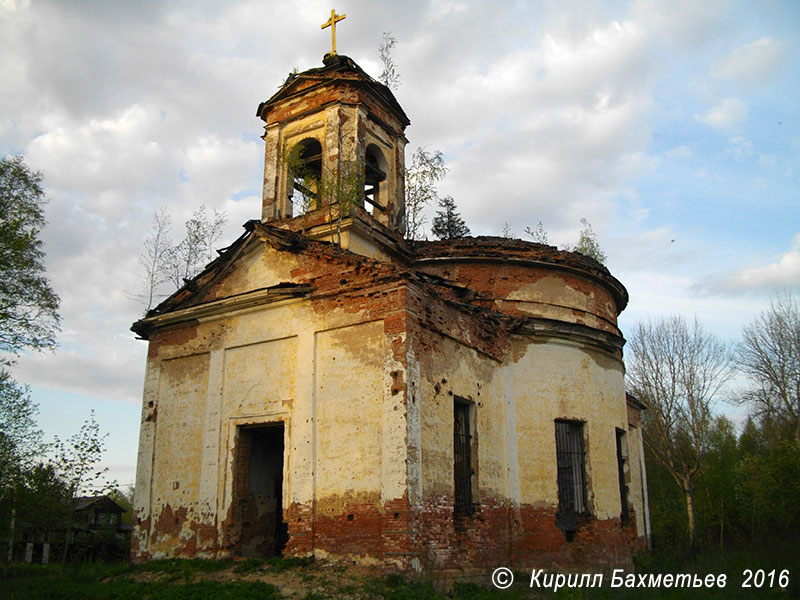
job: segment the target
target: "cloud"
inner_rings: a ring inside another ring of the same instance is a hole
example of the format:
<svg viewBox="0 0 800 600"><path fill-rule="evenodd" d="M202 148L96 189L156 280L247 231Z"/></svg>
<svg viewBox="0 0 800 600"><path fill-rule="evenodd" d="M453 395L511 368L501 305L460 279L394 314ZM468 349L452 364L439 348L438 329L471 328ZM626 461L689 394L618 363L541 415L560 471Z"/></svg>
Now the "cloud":
<svg viewBox="0 0 800 600"><path fill-rule="evenodd" d="M754 151L753 145L749 140L742 136L737 136L729 140L729 146L725 149L725 154L734 158L735 160L740 162L753 155Z"/></svg>
<svg viewBox="0 0 800 600"><path fill-rule="evenodd" d="M772 38L766 37L736 49L727 56L713 64L710 69L711 76L720 80L728 80L741 83L761 83L769 81L781 70L785 63L788 54L786 44Z"/></svg>
<svg viewBox="0 0 800 600"><path fill-rule="evenodd" d="M738 294L748 292L761 292L784 288L800 288L800 234L797 234L789 251L781 255L774 261L766 265L741 268L724 275L709 278L696 286L698 292L713 294Z"/></svg>
<svg viewBox="0 0 800 600"><path fill-rule="evenodd" d="M697 120L718 130L727 130L738 124L746 119L748 114L748 107L747 103L740 99L735 97L729 97L722 100L702 115L694 115Z"/></svg>
<svg viewBox="0 0 800 600"><path fill-rule="evenodd" d="M59 349L53 354L38 354L20 358L14 369L15 375L20 381L33 382L38 386L55 390L64 390L84 396L102 400L118 400L135 404L140 403L146 352L146 343L131 339L126 340L120 335L105 339L103 344L98 344L96 336L85 335L74 338L81 348Z"/></svg>
<svg viewBox="0 0 800 600"><path fill-rule="evenodd" d="M411 140L424 145L429 139L446 154L450 171L440 190L455 197L461 211L475 233L499 233L505 221L517 232L541 219L555 239L559 230L567 237L578 230L580 217L587 217L597 228L608 218L611 197L620 192L629 177L647 171L652 165L645 152L650 137L646 119L653 106L650 82L652 71L651 57L643 31L635 22L598 18L592 22L584 21L579 29L563 33L557 28L548 28L521 48L513 49L486 65L462 55L451 75L421 67L422 77L438 76L436 80L419 81L415 72L402 90L411 97L404 105L426 136L425 140L414 139L415 129L408 134ZM488 199L503 196L502 211Z"/></svg>
<svg viewBox="0 0 800 600"><path fill-rule="evenodd" d="M670 44L683 49L705 43L725 28L726 20L725 16L732 11L727 0L707 0L700 2L693 0L673 0L666 2L659 0L637 0L632 5L631 11L635 19L645 27L650 34Z"/></svg>
<svg viewBox="0 0 800 600"><path fill-rule="evenodd" d="M408 0L400 12L392 2L351 3L337 36L339 48L373 75L381 72L376 50L383 30L391 30L398 41L395 58L403 80L396 96L411 119L406 157L420 144L444 151L450 171L439 192L452 195L474 234L501 232L504 221L518 234L541 219L555 244L574 243L583 216L592 223L617 275L631 290L631 314L653 310L715 313L715 301L690 292L699 272L708 273L709 255L696 251L682 222L679 178L690 180L684 169L704 169L715 183L724 176L709 157L699 131L706 125L723 131L739 168L757 163L744 136L754 141L776 171L797 172L797 159L746 130L736 131L757 101L741 92L724 92L698 108L678 110L662 97L664 88L689 96L708 94L669 78L679 73L715 84L757 81L753 69L780 66L774 48L789 50L763 28L740 42L756 40L715 63L707 58L738 18L726 0L644 0L620 3L586 0L498 3L492 10L459 0ZM319 31L331 8L318 0L297 4L270 1L194 2L7 2L0 1L0 59L4 77L0 92L0 149L24 153L32 167L44 171L49 225L44 232L49 276L62 299L62 346L55 354L26 357L19 362L20 379L40 387L132 402L140 398L145 347L128 329L141 308L127 296L138 288L138 256L155 208L169 207L176 237L198 204L226 212L230 219L219 245L237 238L245 219L260 217L263 158L262 123L254 114L257 104L273 94L291 69L317 67L330 44L329 30ZM711 62L716 82L698 70ZM686 202L702 205L702 191ZM676 112L699 117L673 121ZM729 311L732 323L742 310ZM740 94L712 105L726 94Z"/></svg>
<svg viewBox="0 0 800 600"><path fill-rule="evenodd" d="M668 158L673 159L685 159L690 158L694 155L690 147L686 145L681 145L672 148L665 153Z"/></svg>

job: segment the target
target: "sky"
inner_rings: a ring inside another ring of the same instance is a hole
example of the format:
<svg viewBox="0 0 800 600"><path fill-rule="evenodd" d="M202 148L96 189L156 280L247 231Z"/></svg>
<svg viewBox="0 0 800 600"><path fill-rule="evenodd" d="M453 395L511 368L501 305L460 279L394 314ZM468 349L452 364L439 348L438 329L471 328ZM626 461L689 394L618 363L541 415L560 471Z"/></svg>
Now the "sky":
<svg viewBox="0 0 800 600"><path fill-rule="evenodd" d="M624 334L635 322L676 314L698 319L708 331L733 344L778 290L800 290L800 2L743 0L523 1L414 0L408 2L337 0L337 49L377 78L382 69L377 50L385 31L397 40L392 54L401 79L395 95L409 117L407 159L418 146L443 152L449 171L438 192L452 197L474 235L501 235L506 228L522 239L541 220L551 243L562 247L577 242L582 218L590 222L612 273L627 287L631 301L619 320ZM43 232L48 276L61 299L61 329L57 351L20 356L13 375L29 385L46 437L73 435L93 409L107 440L105 463L120 485L134 481L146 347L128 328L142 315L140 254L155 212L163 207L171 216L177 238L184 221L202 204L228 216L219 248L239 237L243 222L260 217L263 168L263 123L255 116L257 105L275 92L291 70L318 67L331 44L329 29L320 30L334 6L316 1L0 0L0 154L24 156L28 166L43 173L49 223Z"/></svg>

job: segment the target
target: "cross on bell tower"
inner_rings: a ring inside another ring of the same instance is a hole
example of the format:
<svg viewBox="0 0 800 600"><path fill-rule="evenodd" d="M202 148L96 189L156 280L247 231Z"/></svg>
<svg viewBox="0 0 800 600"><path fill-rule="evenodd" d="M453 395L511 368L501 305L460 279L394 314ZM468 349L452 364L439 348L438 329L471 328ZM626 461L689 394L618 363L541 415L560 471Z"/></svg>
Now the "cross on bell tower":
<svg viewBox="0 0 800 600"><path fill-rule="evenodd" d="M332 42L332 48L331 55L337 55L336 46L336 23L346 18L346 14L340 15L335 15L335 9L332 9L330 18L328 21L321 25L321 30L331 26Z"/></svg>

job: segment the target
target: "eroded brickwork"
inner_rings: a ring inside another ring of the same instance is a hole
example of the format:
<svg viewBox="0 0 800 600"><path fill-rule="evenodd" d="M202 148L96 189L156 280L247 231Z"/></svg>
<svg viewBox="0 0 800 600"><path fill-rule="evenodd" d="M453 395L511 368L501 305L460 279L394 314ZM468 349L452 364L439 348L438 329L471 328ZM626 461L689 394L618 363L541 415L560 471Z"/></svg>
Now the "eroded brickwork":
<svg viewBox="0 0 800 600"><path fill-rule="evenodd" d="M266 125L263 220L246 223L245 233L204 270L132 327L149 345L143 400L135 505L137 519L132 548L133 558L263 556L278 553L383 565L387 569L474 573L496 566L574 569L630 566L632 553L647 535L639 405L626 401L618 316L628 302L626 289L601 265L588 258L548 246L500 238L469 238L411 245L403 241L403 131L408 121L392 94L343 56L291 79L258 110ZM332 204L293 218L289 204L292 182L282 156L286 149L308 138L319 141L321 163L334 171L363 162L368 145L378 146L386 162L380 208L353 207L342 216ZM555 421L579 423L584 450L582 482L586 508L570 531L558 527L559 501ZM618 431L627 434L623 484L615 450ZM471 467L455 485L455 439L461 440L459 460ZM624 527L619 520L625 501L633 518Z"/></svg>

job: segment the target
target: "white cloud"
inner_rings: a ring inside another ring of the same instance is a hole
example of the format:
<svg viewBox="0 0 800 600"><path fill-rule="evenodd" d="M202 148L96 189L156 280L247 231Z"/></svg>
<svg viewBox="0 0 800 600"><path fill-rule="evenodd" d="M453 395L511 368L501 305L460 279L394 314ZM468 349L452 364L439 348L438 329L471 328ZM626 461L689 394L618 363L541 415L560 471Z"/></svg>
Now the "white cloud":
<svg viewBox="0 0 800 600"><path fill-rule="evenodd" d="M734 158L734 160L741 161L753 155L754 151L753 144L746 138L742 136L737 136L730 139L728 148L725 149L725 154Z"/></svg>
<svg viewBox="0 0 800 600"><path fill-rule="evenodd" d="M506 221L518 235L541 219L554 243L574 242L583 216L592 222L616 275L630 288L632 313L715 311L715 302L691 291L700 271L716 260L693 248L682 224L680 186L669 187L691 167L708 175L698 188L723 178L698 133L700 122L725 132L731 156L750 159L735 166L744 168L757 164L747 138L756 141L765 167L785 178L798 170L797 149L790 155L745 128L749 104L758 101L736 90L709 96L726 83L755 81L754 68L775 66L776 35L760 26L736 45L755 39L712 66L717 81L700 72L727 33L743 30L742 19L724 0L637 0L620 4L596 0L565 0L482 5L460 0L407 0L399 11L395 2L346 2L339 11L349 15L337 33L339 49L375 76L380 70L376 49L383 30L393 31L402 83L396 95L412 121L407 156L420 144L445 151L450 171L439 191L454 196L473 233L500 233ZM139 400L146 343L134 341L129 328L140 308L126 296L137 288L137 256L155 208L166 205L172 216L176 238L198 204L226 212L230 219L219 245L239 237L243 221L261 215L262 123L254 114L258 103L273 94L291 69L319 66L331 36L319 28L331 9L319 0L298 3L245 0L217 3L106 1L102 3L0 0L0 58L4 79L0 91L0 149L24 153L30 165L44 171L49 225L44 232L48 273L62 299L62 348L54 355L39 355L20 360L20 379L40 387L132 402ZM662 92L667 86L676 96L712 98L699 109L669 106ZM678 112L701 115L665 133ZM704 90L670 78L677 73L708 84ZM739 306L724 317L734 322ZM741 95L711 105L726 94Z"/></svg>
<svg viewBox="0 0 800 600"><path fill-rule="evenodd" d="M710 278L697 286L698 291L714 294L737 294L745 292L757 292L769 291L782 288L800 288L800 233L794 237L792 248L769 264L749 267L744 267L724 275Z"/></svg>
<svg viewBox="0 0 800 600"><path fill-rule="evenodd" d="M706 0L699 2L692 0L671 0L667 2L660 0L637 0L633 3L631 11L635 19L644 25L650 34L680 48L702 44L720 32L725 27L726 15L730 14L731 9L727 0Z"/></svg>
<svg viewBox="0 0 800 600"><path fill-rule="evenodd" d="M759 83L768 81L782 69L787 56L786 44L775 39L767 37L737 49L711 66L710 73L712 77L722 80L730 80L742 83Z"/></svg>
<svg viewBox="0 0 800 600"><path fill-rule="evenodd" d="M672 148L665 153L668 158L673 159L685 159L690 158L694 155L690 147L686 145L681 145Z"/></svg>
<svg viewBox="0 0 800 600"><path fill-rule="evenodd" d="M697 120L717 129L724 130L729 129L743 121L747 118L748 112L748 104L744 101L735 97L729 97L722 100L702 115L694 115Z"/></svg>
<svg viewBox="0 0 800 600"><path fill-rule="evenodd" d="M439 71L422 70L424 75L436 74L439 79L404 83L403 93L411 96L404 106L429 139L447 154L450 171L440 190L456 197L461 212L476 233L498 233L506 221L518 232L542 218L550 232L570 235L584 216L599 229L610 211L610 197L622 192L625 179L651 168L652 162L644 153L650 138L646 118L653 106L650 86L651 56L641 28L635 22L598 19L566 34L552 28L534 38L522 49L512 50L483 67L480 61L461 57L461 64L452 67L453 79ZM502 209L485 199L503 195ZM415 128L408 136L419 144L427 142L414 137Z"/></svg>

